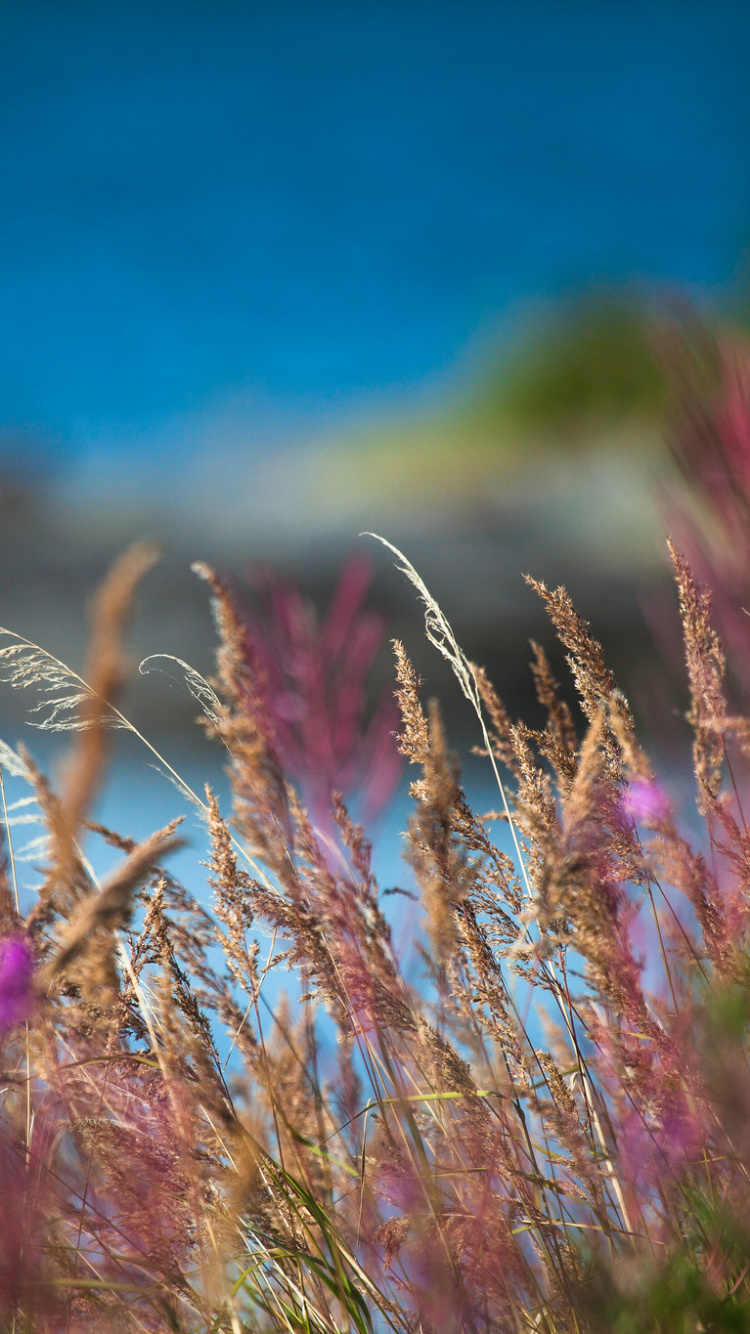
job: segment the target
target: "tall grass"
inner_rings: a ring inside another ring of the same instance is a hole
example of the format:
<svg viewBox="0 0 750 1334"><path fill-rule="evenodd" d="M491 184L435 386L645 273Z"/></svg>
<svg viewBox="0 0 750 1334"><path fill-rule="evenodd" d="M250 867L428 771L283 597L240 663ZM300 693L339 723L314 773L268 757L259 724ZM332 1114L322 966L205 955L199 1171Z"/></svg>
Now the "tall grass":
<svg viewBox="0 0 750 1334"><path fill-rule="evenodd" d="M478 736L498 785L497 813L471 810L435 703L426 708L404 647L395 644L400 752L414 771L406 849L421 899L424 985L405 979L371 867L369 844L333 784L353 774L363 730L362 685L376 636L362 631L363 580L353 577L322 637L277 601L286 643L309 657L282 690L272 641L248 621L231 588L204 566L219 633L215 680L187 673L209 734L225 747L233 809L224 813L211 790L192 794L211 833L210 900L197 902L167 869L179 836L173 824L139 845L97 825L119 860L101 885L84 854L89 813L107 757L108 728L131 726L116 705L123 674L122 632L130 599L153 554L138 546L115 565L96 601L90 662L81 678L28 642L8 636L0 661L8 684L39 689L42 725L71 729L71 756L56 788L24 751L1 746L2 771L28 783L29 797L4 803L7 855L0 883L0 1030L2 1082L0 1133L0 1317L4 1330L361 1331L589 1333L750 1329L750 839L741 802L750 724L724 696L725 656L711 621L710 596L679 549L671 551L684 638L700 837L691 844L637 737L632 716L593 635L564 590L533 584L565 648L584 723L581 735L540 647L533 646L533 679L548 720L541 731L511 719L484 673L468 661L419 576L400 558L425 604L427 635L450 662L477 715ZM29 815L41 818L43 875L27 913L17 843ZM305 770L304 726L290 734L289 697L345 727L334 746L318 738ZM268 980L282 968L296 974L302 998L269 1009ZM395 772L378 729L364 747L383 794ZM333 695L315 673L324 659L339 672ZM510 826L501 848L491 833L498 819Z"/></svg>

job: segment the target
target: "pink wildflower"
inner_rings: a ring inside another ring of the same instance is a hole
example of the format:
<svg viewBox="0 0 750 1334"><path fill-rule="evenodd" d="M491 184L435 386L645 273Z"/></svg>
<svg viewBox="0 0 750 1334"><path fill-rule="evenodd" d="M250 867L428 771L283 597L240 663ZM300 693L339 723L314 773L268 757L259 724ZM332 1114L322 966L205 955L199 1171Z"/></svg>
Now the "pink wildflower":
<svg viewBox="0 0 750 1334"><path fill-rule="evenodd" d="M626 788L622 801L622 809L634 819L645 824L654 823L664 819L669 813L669 800L658 785L640 780L635 780Z"/></svg>
<svg viewBox="0 0 750 1334"><path fill-rule="evenodd" d="M15 935L0 942L0 1030L7 1030L29 1017L32 1006L33 994L33 963L30 949L25 937Z"/></svg>

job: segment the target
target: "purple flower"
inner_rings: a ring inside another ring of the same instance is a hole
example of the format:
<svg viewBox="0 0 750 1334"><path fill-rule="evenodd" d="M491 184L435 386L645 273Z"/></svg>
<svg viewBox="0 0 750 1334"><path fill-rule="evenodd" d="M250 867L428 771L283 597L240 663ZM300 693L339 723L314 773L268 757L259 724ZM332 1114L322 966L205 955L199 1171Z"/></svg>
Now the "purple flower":
<svg viewBox="0 0 750 1334"><path fill-rule="evenodd" d="M659 821L665 818L669 812L669 800L657 784L636 780L627 787L622 803L624 811L638 821L646 823Z"/></svg>
<svg viewBox="0 0 750 1334"><path fill-rule="evenodd" d="M6 1030L28 1018L32 1007L33 995L33 964L31 952L27 940L21 936L13 936L0 941L0 1030Z"/></svg>

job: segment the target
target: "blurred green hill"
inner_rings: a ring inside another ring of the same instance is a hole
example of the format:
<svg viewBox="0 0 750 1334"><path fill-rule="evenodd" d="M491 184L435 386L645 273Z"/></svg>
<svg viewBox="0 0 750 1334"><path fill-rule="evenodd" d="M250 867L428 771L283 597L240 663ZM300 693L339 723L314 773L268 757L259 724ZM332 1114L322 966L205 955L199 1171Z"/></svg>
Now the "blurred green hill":
<svg viewBox="0 0 750 1334"><path fill-rule="evenodd" d="M473 415L478 428L490 429L501 424L574 444L616 422L634 421L648 428L658 424L664 409L666 396L664 380L654 355L652 318L645 308L625 300L597 298L578 302L559 311L540 326L481 382Z"/></svg>
<svg viewBox="0 0 750 1334"><path fill-rule="evenodd" d="M327 454L321 479L327 490L332 487L343 502L360 488L371 497L428 498L462 500L498 476L507 477L555 457L636 449L650 456L657 450L668 390L656 356L657 322L646 304L626 297L596 295L573 300L526 322L512 343L485 351L462 385L436 409L381 423L355 439L347 438Z"/></svg>

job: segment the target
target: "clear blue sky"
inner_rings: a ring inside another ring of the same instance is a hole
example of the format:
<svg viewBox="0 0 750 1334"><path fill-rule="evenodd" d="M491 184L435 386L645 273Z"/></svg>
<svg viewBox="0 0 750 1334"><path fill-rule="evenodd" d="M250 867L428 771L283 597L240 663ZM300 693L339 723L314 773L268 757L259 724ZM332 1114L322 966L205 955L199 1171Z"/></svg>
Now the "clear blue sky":
<svg viewBox="0 0 750 1334"><path fill-rule="evenodd" d="M80 438L118 437L170 419L248 394L285 410L396 393L440 375L478 330L499 320L511 303L592 281L637 278L719 292L733 282L750 232L750 4L725 0L527 0L510 3L323 2L197 3L3 0L0 4L0 433L29 426L74 451Z"/></svg>

